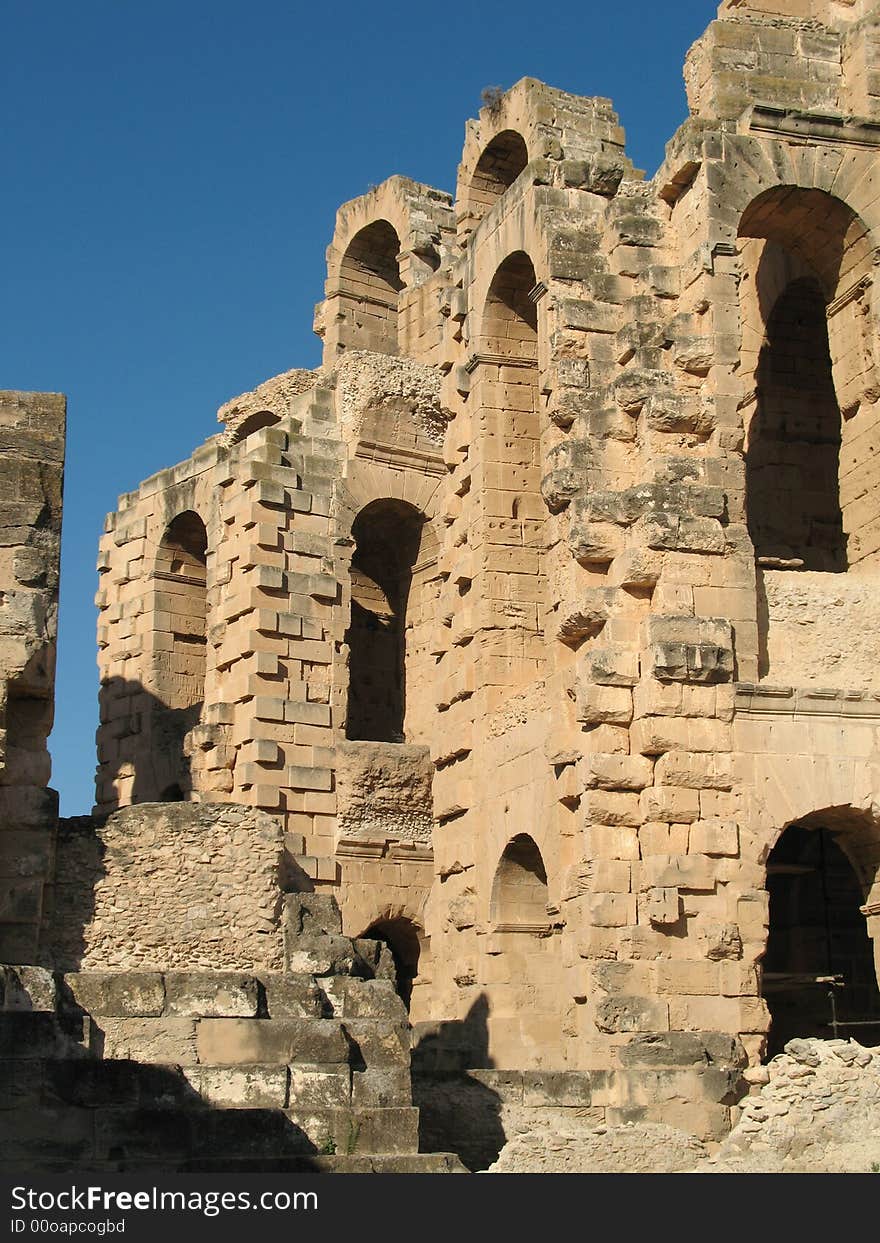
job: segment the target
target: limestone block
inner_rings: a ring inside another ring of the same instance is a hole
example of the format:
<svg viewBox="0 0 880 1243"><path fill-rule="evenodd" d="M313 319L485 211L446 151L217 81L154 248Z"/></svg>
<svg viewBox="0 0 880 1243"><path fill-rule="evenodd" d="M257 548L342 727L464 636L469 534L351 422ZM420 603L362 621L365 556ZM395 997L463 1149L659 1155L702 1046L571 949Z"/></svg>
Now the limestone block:
<svg viewBox="0 0 880 1243"><path fill-rule="evenodd" d="M230 972L167 972L165 976L165 1014L170 1016L189 1017L224 1017L229 1016L256 1017L259 1000L258 984L254 977Z"/></svg>
<svg viewBox="0 0 880 1243"><path fill-rule="evenodd" d="M0 1009L5 1010L23 1011L54 1012L57 1004L57 990L55 980L51 972L41 967L23 965L25 966L0 966Z"/></svg>
<svg viewBox="0 0 880 1243"><path fill-rule="evenodd" d="M677 924L682 915L682 903L678 889L674 887L662 888L657 887L647 890L645 908L648 919L651 924L658 927L667 927Z"/></svg>
<svg viewBox="0 0 880 1243"><path fill-rule="evenodd" d="M590 824L583 831L583 846L585 857L589 859L634 860L640 859L638 829L630 826L608 826L600 824Z"/></svg>
<svg viewBox="0 0 880 1243"><path fill-rule="evenodd" d="M682 787L662 785L649 787L641 791L640 799L642 816L645 821L654 821L681 824L690 824L698 820L700 816L699 791Z"/></svg>
<svg viewBox="0 0 880 1243"><path fill-rule="evenodd" d="M163 979L159 973L141 972L76 972L64 974L62 986L62 1004L66 1007L78 1007L90 1015L106 1017L156 1017L162 1015L165 1002L165 991Z"/></svg>
<svg viewBox="0 0 880 1243"><path fill-rule="evenodd" d="M380 979L366 980L349 978L342 981L342 993L343 999L342 1014L345 1019L382 1019L397 1023L406 1022L406 1013L404 1005L391 980Z"/></svg>
<svg viewBox="0 0 880 1243"><path fill-rule="evenodd" d="M386 1020L364 1019L345 1019L344 1030L347 1038L352 1044L352 1064L356 1065L360 1061L369 1069L376 1067L408 1066L410 1055L410 1033L408 1024Z"/></svg>
<svg viewBox="0 0 880 1243"><path fill-rule="evenodd" d="M199 1060L196 1049L196 1021L188 1018L145 1018L101 1017L95 1026L102 1044L103 1057L151 1063L192 1064Z"/></svg>
<svg viewBox="0 0 880 1243"><path fill-rule="evenodd" d="M336 1064L322 1065L291 1065L289 1069L290 1082L289 1095L291 1110L300 1110L348 1108L351 1095L349 1067Z"/></svg>
<svg viewBox="0 0 880 1243"><path fill-rule="evenodd" d="M577 885L576 892L581 893L588 892L629 893L631 889L631 865L627 860L607 859L592 859L579 865L577 869Z"/></svg>
<svg viewBox="0 0 880 1243"><path fill-rule="evenodd" d="M627 755L596 753L589 753L582 762L584 786L592 788L597 787L606 790L639 791L651 783L653 776L653 764L650 758L639 755Z"/></svg>
<svg viewBox="0 0 880 1243"><path fill-rule="evenodd" d="M291 935L302 933L307 935L324 934L342 934L342 917L336 900L332 895L317 893L285 894L284 900L285 910L285 919Z"/></svg>
<svg viewBox="0 0 880 1243"><path fill-rule="evenodd" d="M691 829L690 842L690 850L696 854L736 857L739 853L739 829L735 820L707 819L695 824Z"/></svg>
<svg viewBox="0 0 880 1243"><path fill-rule="evenodd" d="M720 969L717 963L702 961L671 961L656 963L655 976L656 991L661 994L671 993L679 995L693 994L714 996L719 993Z"/></svg>
<svg viewBox="0 0 880 1243"><path fill-rule="evenodd" d="M589 1072L525 1070L522 1075L522 1104L527 1107L557 1107L586 1108L592 1104L592 1088L591 1077Z"/></svg>
<svg viewBox="0 0 880 1243"><path fill-rule="evenodd" d="M627 687L599 686L589 682L580 682L577 689L577 719L586 724L611 724L628 725L632 719L632 692Z"/></svg>
<svg viewBox="0 0 880 1243"><path fill-rule="evenodd" d="M648 822L639 827L639 846L642 859L657 855L678 855L687 853L689 841L689 824L670 824L663 822Z"/></svg>
<svg viewBox="0 0 880 1243"><path fill-rule="evenodd" d="M709 789L727 791L732 790L731 755L698 753L679 751L669 751L658 759L655 769L656 780L663 785L680 786L698 790Z"/></svg>
<svg viewBox="0 0 880 1243"><path fill-rule="evenodd" d="M312 1064L347 1063L349 1059L349 1045L338 1022L330 1019L251 1019L222 1018L199 1020L195 1036L199 1062L205 1064L226 1065L260 1063L276 1064L308 1063Z"/></svg>
<svg viewBox="0 0 880 1243"><path fill-rule="evenodd" d="M311 975L287 973L263 973L260 978L265 990L267 1009L270 1018L318 1018L324 1016L325 1002L323 993Z"/></svg>
<svg viewBox="0 0 880 1243"><path fill-rule="evenodd" d="M259 1065L243 1066L201 1066L187 1067L184 1072L185 1079L199 1095L204 1102L218 1108L285 1108L288 1103L288 1067Z"/></svg>
<svg viewBox="0 0 880 1243"><path fill-rule="evenodd" d="M599 1030L610 1034L626 1032L663 1031L667 1030L669 1025L669 1014L668 1005L661 1000L645 997L622 995L608 998L597 1005L596 1016L596 1025Z"/></svg>
<svg viewBox="0 0 880 1243"><path fill-rule="evenodd" d="M642 891L658 888L674 888L709 892L714 890L716 885L715 866L710 858L700 855L683 855L666 857L658 856L644 859L638 867L633 867L633 880Z"/></svg>
<svg viewBox="0 0 880 1243"><path fill-rule="evenodd" d="M612 792L602 788L587 790L581 804L587 821L595 824L637 826L642 823L643 817L641 810L639 796L634 793Z"/></svg>
<svg viewBox="0 0 880 1243"><path fill-rule="evenodd" d="M694 1066L743 1067L748 1063L744 1050L737 1038L722 1031L691 1031L674 1030L636 1035L625 1045L620 1048L618 1055L622 1065L628 1067L657 1067Z"/></svg>
<svg viewBox="0 0 880 1243"><path fill-rule="evenodd" d="M647 640L651 648L654 676L662 680L709 683L728 680L733 674L733 643L730 623L722 619L712 619L681 616L651 616L648 621Z"/></svg>
<svg viewBox="0 0 880 1243"><path fill-rule="evenodd" d="M588 922L598 927L618 928L634 924L636 920L636 899L634 894L622 893L592 893L585 898L585 912Z"/></svg>
<svg viewBox="0 0 880 1243"><path fill-rule="evenodd" d="M301 975L326 976L336 974L366 974L361 956L347 938L320 934L292 934L286 938L285 963L286 970Z"/></svg>
<svg viewBox="0 0 880 1243"><path fill-rule="evenodd" d="M351 1101L353 1109L370 1108L383 1108L399 1106L409 1106L411 1102L410 1071L403 1067L374 1067L363 1070L354 1070L351 1075Z"/></svg>
<svg viewBox="0 0 880 1243"><path fill-rule="evenodd" d="M638 653L621 647L605 647L601 648L593 648L590 654L590 673L594 682L601 685L629 687L635 686L639 679L639 660Z"/></svg>
<svg viewBox="0 0 880 1243"><path fill-rule="evenodd" d="M624 536L619 527L610 522L577 522L569 527L568 542L572 557L583 566L610 564L624 547Z"/></svg>
<svg viewBox="0 0 880 1243"><path fill-rule="evenodd" d="M0 1013L0 1059L16 1062L42 1058L77 1058L86 1056L90 1032L88 1020L76 1015L60 1015L39 1011L13 1010Z"/></svg>

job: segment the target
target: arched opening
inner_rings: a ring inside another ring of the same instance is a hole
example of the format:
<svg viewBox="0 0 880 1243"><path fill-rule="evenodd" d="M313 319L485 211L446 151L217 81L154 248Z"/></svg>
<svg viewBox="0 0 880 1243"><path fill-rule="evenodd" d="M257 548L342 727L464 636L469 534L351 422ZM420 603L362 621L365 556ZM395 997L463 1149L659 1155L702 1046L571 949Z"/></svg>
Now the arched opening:
<svg viewBox="0 0 880 1243"><path fill-rule="evenodd" d="M528 164L528 151L524 138L514 130L505 130L497 135L482 152L469 182L464 207L473 221L477 222L485 217L508 187L512 184Z"/></svg>
<svg viewBox="0 0 880 1243"><path fill-rule="evenodd" d="M746 475L748 526L757 556L767 563L788 562L808 570L844 571L847 564L839 485L841 417L833 383L824 298L817 277L805 276L790 281L778 298L768 318L757 369L757 407L753 417L746 460Z"/></svg>
<svg viewBox="0 0 880 1243"><path fill-rule="evenodd" d="M229 444L237 444L244 441L255 432L263 428L275 425L279 422L279 416L271 411L263 410L246 416L233 430L229 439Z"/></svg>
<svg viewBox="0 0 880 1243"><path fill-rule="evenodd" d="M880 557L880 476L872 460L879 410L870 300L873 246L865 224L844 202L822 191L780 185L758 196L742 215L739 232L743 260L741 372L751 390L752 411L747 413L747 517L759 562L772 569L841 571L860 562L865 569Z"/></svg>
<svg viewBox="0 0 880 1243"><path fill-rule="evenodd" d="M148 791L140 781L138 802L153 796L162 801L181 801L189 798L193 790L188 757L184 754L184 737L200 719L205 694L207 601L207 531L204 523L195 511L187 511L176 516L168 525L159 546L154 574L156 622L155 682L157 705L154 711L151 742L153 768L159 787L158 792Z"/></svg>
<svg viewBox="0 0 880 1243"><path fill-rule="evenodd" d="M349 649L349 683L346 722L347 739L392 743L405 741L407 658L407 613L414 568L419 553L425 516L408 503L391 498L372 502L359 513L351 530L356 544L351 563L351 614L346 639Z"/></svg>
<svg viewBox="0 0 880 1243"><path fill-rule="evenodd" d="M403 286L399 265L400 239L389 221L378 220L360 230L348 245L342 260L339 275L339 301L337 316L341 320L337 348L340 353L345 349L359 349L394 355L398 352L398 295Z"/></svg>
<svg viewBox="0 0 880 1243"><path fill-rule="evenodd" d="M548 903L548 891L546 871L541 853L535 841L528 834L519 834L508 843L500 859L493 883L491 899L491 918L498 931L509 930L539 931L549 927L547 907Z"/></svg>
<svg viewBox="0 0 880 1243"><path fill-rule="evenodd" d="M532 262L525 252L514 252L500 265L491 283L484 306L479 343L479 374L474 396L480 407L480 435L477 447L492 485L485 502L490 519L483 534L483 562L487 569L482 590L496 629L504 632L506 663L497 667L504 685L526 685L542 675L545 655L542 639L546 598L544 551L546 509L540 491L542 468L542 432L539 408L537 280Z"/></svg>
<svg viewBox="0 0 880 1243"><path fill-rule="evenodd" d="M824 824L814 824L812 816L809 823L796 823L786 829L767 858L767 885L770 899L769 934L762 966L762 990L772 1017L766 1056L773 1057L792 1037L853 1037L866 1045L880 1041L880 999L872 946L862 908L864 890L835 833Z"/></svg>
<svg viewBox="0 0 880 1243"><path fill-rule="evenodd" d="M403 916L380 919L371 924L360 936L377 940L388 946L394 960L396 975L396 989L409 1011L414 981L417 977L421 948L417 926L410 920Z"/></svg>

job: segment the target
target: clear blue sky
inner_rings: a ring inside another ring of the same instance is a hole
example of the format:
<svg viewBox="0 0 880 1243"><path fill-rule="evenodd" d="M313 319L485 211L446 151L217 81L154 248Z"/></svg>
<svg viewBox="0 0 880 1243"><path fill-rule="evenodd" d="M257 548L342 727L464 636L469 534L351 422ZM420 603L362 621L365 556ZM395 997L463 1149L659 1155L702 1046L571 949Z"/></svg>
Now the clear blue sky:
<svg viewBox="0 0 880 1243"><path fill-rule="evenodd" d="M522 0L480 0L469 6L410 3L298 3L294 0L0 0L3 189L0 201L0 388L65 392L69 398L56 726L49 744L64 815L92 809L97 711L95 632L96 550L103 519L121 493L164 466L178 462L218 429L214 415L221 402L292 366L317 366L321 352L311 330L313 304L322 296L324 258L337 206L397 172L452 192L467 118L477 114L482 88L532 76L577 94L611 96L627 132L630 157L651 174L662 158L664 144L687 114L680 70L686 50L716 14L713 0L527 3Z"/></svg>

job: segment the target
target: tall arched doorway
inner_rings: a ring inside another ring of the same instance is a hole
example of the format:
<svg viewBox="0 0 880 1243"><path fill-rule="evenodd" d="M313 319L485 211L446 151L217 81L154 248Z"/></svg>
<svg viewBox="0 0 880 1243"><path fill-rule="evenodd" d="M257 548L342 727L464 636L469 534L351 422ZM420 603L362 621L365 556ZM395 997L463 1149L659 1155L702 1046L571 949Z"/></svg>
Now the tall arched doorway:
<svg viewBox="0 0 880 1243"><path fill-rule="evenodd" d="M762 974L762 990L772 1017L766 1056L773 1057L792 1037L851 1037L865 1044L880 1043L880 1003L873 949L861 908L865 900L863 889L851 863L840 844L840 835L812 820L787 827L770 854L767 865L767 885L770 898L770 926Z"/></svg>
<svg viewBox="0 0 880 1243"><path fill-rule="evenodd" d="M406 502L386 498L369 504L358 515L351 530L356 544L351 563L351 614L346 639L349 649L349 685L345 735L350 741L403 742L405 737L407 655L407 616L413 573L421 543L425 515Z"/></svg>

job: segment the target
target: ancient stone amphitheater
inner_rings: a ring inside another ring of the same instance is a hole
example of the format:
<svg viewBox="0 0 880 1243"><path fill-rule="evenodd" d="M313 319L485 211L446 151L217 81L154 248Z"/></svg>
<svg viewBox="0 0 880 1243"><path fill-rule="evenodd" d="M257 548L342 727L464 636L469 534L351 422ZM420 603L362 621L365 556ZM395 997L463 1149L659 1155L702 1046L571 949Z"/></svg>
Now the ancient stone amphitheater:
<svg viewBox="0 0 880 1243"><path fill-rule="evenodd" d="M875 940L880 929L880 290L880 10L867 0L726 0L684 64L690 111L651 181L631 165L612 103L523 79L468 121L454 197L398 175L338 210L315 327L325 346L322 367L278 375L219 409L220 429L191 455L121 497L100 545L98 782L94 815L61 821L48 780L66 403L58 394L0 393L0 955L3 983L1 1125L5 1169L454 1171L489 1167L515 1136L579 1134L586 1169L620 1148L621 1129L684 1133L678 1169L708 1152L730 1168L802 1101L802 1082L824 1066L837 1116L858 1098L853 1076L874 1081L880 1026Z"/></svg>

